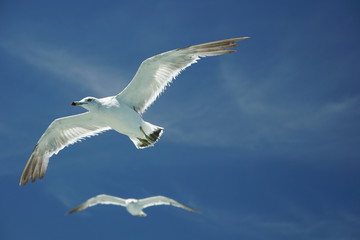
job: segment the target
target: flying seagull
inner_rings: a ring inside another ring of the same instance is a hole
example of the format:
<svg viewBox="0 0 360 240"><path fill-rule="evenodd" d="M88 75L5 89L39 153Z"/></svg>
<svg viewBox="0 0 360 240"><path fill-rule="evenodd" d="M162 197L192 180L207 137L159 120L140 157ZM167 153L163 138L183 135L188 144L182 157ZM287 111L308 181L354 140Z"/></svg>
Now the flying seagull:
<svg viewBox="0 0 360 240"><path fill-rule="evenodd" d="M240 37L195 45L166 52L149 58L142 62L134 77L127 87L117 95L103 98L86 97L79 101L75 101L70 104L73 106L80 106L89 111L84 113L56 119L50 124L37 143L23 171L20 181L20 185L24 185L31 179L33 183L38 178L42 179L46 171L50 157L69 145L111 129L128 136L137 148L146 148L155 144L163 132L163 128L152 124L143 120L141 115L157 98L180 72L203 57L220 55L234 52L235 50L229 49L237 46L236 42L249 37Z"/></svg>
<svg viewBox="0 0 360 240"><path fill-rule="evenodd" d="M192 212L201 213L196 210L186 206L170 198L163 196L157 196L140 199L131 199L133 198L125 199L108 195L102 194L89 199L75 208L69 211L68 214L70 214L81 211L89 207L94 206L98 204L109 204L121 206L125 207L130 214L134 216L147 216L147 214L142 211L145 208L153 206L162 205L171 205L177 207L179 207Z"/></svg>

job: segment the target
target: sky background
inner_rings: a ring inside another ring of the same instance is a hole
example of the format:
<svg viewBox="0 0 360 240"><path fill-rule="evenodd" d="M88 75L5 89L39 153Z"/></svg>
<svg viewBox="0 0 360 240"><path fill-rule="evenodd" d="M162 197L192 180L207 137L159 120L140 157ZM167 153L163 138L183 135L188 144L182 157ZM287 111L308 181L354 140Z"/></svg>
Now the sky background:
<svg viewBox="0 0 360 240"><path fill-rule="evenodd" d="M269 240L296 239L360 240L360 58L360 5L358 1L307 1L227 0L219 1L72 1L18 1L0 0L0 79L1 83L0 152L0 238L5 240L20 239L185 239ZM143 60L162 52L199 43L249 35L249 40L241 41L236 53L203 59L183 72L143 116L145 120L165 128L164 134L154 147L138 151L126 136L110 131L71 146L52 157L44 180L22 187L18 186L21 173L38 139L55 118L81 113L85 109L68 106L70 102L89 96L103 97L117 94L127 85ZM67 211L89 198L102 193L128 198L140 198L163 194L202 212L197 214L166 206L147 208L147 218L132 217L125 209L114 206L97 206L72 215L64 215Z"/></svg>

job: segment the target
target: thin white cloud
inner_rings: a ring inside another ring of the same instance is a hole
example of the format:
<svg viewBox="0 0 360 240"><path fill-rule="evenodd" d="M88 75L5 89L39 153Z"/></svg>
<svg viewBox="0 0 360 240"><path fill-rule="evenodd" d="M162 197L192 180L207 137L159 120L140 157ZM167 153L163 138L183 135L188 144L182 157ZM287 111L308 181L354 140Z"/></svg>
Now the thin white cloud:
<svg viewBox="0 0 360 240"><path fill-rule="evenodd" d="M243 139L248 140L240 144L245 143L247 147L257 146L262 143L266 143L270 144L274 147L293 142L298 136L299 131L308 130L312 132L323 131L321 129L335 127L338 123L338 118L345 113L351 112L359 103L359 99L352 96L348 98L329 101L321 96L316 96L323 100L315 101L304 98L293 96L291 87L285 90L283 86L292 81L298 81L298 79L293 79L285 74L289 69L280 71L276 65L282 65L281 62L274 64L275 71L267 73L272 77L264 78L258 74L250 74L240 70L237 67L230 64L222 65L222 71L224 83L224 89L229 95L235 104L234 115L242 124L232 125L235 126L234 131L239 132Z"/></svg>
<svg viewBox="0 0 360 240"><path fill-rule="evenodd" d="M0 152L0 163L2 167L0 169L0 176L5 175L19 174L19 170L23 167L22 162L17 160L23 156L26 152L23 148L18 146L22 145L23 141L18 141L19 139L23 140L27 137L25 133L20 131L16 128L0 121L0 137L5 140L2 144L4 150ZM14 146L14 141L17 141L21 142L15 148Z"/></svg>
<svg viewBox="0 0 360 240"><path fill-rule="evenodd" d="M232 125L239 124L233 122L227 110L218 106L223 104L218 102L217 102L222 93L213 93L210 97L198 96L189 96L185 99L181 99L181 102L172 102L170 108L172 111L157 112L156 114L151 114L150 119L157 123L162 123L162 126L165 127L165 132L162 138L166 138L170 142L209 147L216 146L233 146L238 144L234 140L235 136L231 136ZM174 109L178 109L175 112Z"/></svg>
<svg viewBox="0 0 360 240"><path fill-rule="evenodd" d="M205 220L212 223L216 226L225 230L242 236L246 236L252 239L267 239L286 238L290 239L294 237L304 239L325 239L329 240L342 239L354 239L358 232L360 225L360 217L348 211L327 212L321 211L314 213L293 203L292 205L286 205L281 208L282 213L249 213L238 210L234 213L233 208L229 210L226 206L222 209L202 205Z"/></svg>
<svg viewBox="0 0 360 240"><path fill-rule="evenodd" d="M36 43L6 43L2 42L0 47L11 54L42 70L50 73L64 81L69 81L75 85L87 88L91 92L100 96L105 96L117 94L130 80L127 73L116 68L109 67L99 61L96 61L96 55L91 59L77 56L76 53L64 48L56 48L53 46L34 44Z"/></svg>

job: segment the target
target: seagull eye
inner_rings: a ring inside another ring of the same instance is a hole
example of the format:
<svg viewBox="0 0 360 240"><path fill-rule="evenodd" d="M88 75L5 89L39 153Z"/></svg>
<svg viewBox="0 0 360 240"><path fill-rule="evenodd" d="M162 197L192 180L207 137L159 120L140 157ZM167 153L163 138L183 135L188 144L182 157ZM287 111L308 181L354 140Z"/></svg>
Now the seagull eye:
<svg viewBox="0 0 360 240"><path fill-rule="evenodd" d="M86 102L92 102L94 100L90 98L86 100L88 101Z"/></svg>

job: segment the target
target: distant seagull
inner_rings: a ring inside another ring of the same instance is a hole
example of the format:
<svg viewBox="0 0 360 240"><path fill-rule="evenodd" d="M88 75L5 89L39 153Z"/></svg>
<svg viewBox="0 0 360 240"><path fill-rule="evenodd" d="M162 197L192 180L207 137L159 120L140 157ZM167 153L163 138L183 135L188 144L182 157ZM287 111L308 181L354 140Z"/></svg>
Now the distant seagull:
<svg viewBox="0 0 360 240"><path fill-rule="evenodd" d="M73 106L80 106L88 110L88 112L57 119L53 121L41 137L35 147L23 171L20 181L20 185L24 185L31 179L33 183L38 177L42 179L46 171L50 157L69 145L77 142L87 137L90 137L111 129L128 136L137 148L145 148L151 146L158 140L162 133L163 128L144 121L141 116L145 111L156 99L180 72L194 63L202 57L213 56L231 53L235 51L229 49L237 46L236 42L249 38L247 37L229 39L211 42L177 49L154 56L143 61L132 80L124 90L117 95L103 98L87 97L79 101L75 101L70 104Z"/></svg>
<svg viewBox="0 0 360 240"><path fill-rule="evenodd" d="M70 214L81 211L89 207L94 206L98 204L108 204L117 205L125 207L130 214L134 216L146 216L147 214L142 211L145 208L153 206L162 205L171 205L177 207L179 207L192 212L201 213L194 209L188 207L170 198L163 196L157 196L141 199L125 199L108 195L102 194L95 197L89 199L77 207L69 211L68 214Z"/></svg>

